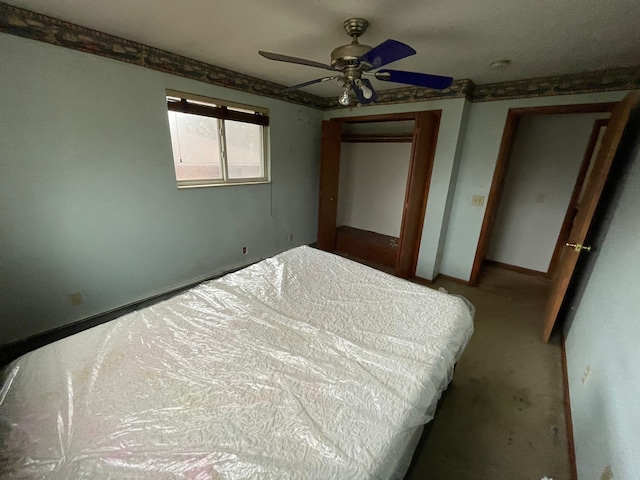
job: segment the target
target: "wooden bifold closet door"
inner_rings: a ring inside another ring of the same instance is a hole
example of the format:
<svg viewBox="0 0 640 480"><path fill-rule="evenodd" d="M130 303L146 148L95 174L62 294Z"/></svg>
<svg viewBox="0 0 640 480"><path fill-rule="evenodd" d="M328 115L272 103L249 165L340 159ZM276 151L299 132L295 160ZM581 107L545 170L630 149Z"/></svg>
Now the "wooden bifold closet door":
<svg viewBox="0 0 640 480"><path fill-rule="evenodd" d="M338 122L322 121L321 161L320 172L320 189L318 223L318 238L317 247L323 250L330 251L335 251L336 241L337 201L338 194L340 159L342 124Z"/></svg>
<svg viewBox="0 0 640 480"><path fill-rule="evenodd" d="M429 190L437 130L436 125L436 118L430 112L422 112L417 115L412 146L411 160L407 183L400 239L398 262L396 270L396 275L403 278L409 278L414 276L416 267L426 206L427 195Z"/></svg>

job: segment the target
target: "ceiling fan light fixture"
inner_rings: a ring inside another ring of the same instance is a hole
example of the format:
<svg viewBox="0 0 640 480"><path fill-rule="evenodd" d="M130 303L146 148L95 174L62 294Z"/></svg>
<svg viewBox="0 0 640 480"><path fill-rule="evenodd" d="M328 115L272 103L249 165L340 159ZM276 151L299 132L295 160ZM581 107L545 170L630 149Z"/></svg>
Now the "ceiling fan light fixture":
<svg viewBox="0 0 640 480"><path fill-rule="evenodd" d="M356 79L355 83L362 93L363 97L368 100L372 98L373 96L373 90L369 88L366 84L359 79Z"/></svg>
<svg viewBox="0 0 640 480"><path fill-rule="evenodd" d="M339 96L338 97L338 103L343 106L347 106L350 104L351 100L348 89L345 89L343 93Z"/></svg>

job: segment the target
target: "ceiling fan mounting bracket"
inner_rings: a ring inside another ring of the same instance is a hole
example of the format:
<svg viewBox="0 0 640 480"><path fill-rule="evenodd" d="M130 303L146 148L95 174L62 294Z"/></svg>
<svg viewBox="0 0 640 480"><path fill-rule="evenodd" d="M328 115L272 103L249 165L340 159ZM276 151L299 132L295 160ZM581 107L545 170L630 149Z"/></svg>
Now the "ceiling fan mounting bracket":
<svg viewBox="0 0 640 480"><path fill-rule="evenodd" d="M352 37L355 37L354 40L360 36L365 33L369 25L368 21L362 18L351 18L344 21L343 26L348 35Z"/></svg>

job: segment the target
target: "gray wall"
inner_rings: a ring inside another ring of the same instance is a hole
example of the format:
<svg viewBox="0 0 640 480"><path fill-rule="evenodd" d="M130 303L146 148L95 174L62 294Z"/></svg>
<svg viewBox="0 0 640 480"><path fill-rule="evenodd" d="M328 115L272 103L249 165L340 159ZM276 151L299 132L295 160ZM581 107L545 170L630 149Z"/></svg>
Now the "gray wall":
<svg viewBox="0 0 640 480"><path fill-rule="evenodd" d="M400 237L411 151L411 143L349 143L343 142L341 148L337 219L337 226L348 226L395 237Z"/></svg>
<svg viewBox="0 0 640 480"><path fill-rule="evenodd" d="M566 115L532 115L521 118L510 158L487 258L503 263L543 272L547 272L582 162L595 120L608 117L608 114L570 114Z"/></svg>
<svg viewBox="0 0 640 480"><path fill-rule="evenodd" d="M640 445L640 227L640 110L632 124L630 140L623 143L621 159L623 164L621 179L612 190L613 194L593 236L595 250L586 257L576 291L569 303L572 307L567 327L566 350L577 465L580 480L598 480L608 464L616 480L635 480L640 478L640 457L637 450ZM590 365L590 373L583 384L583 372Z"/></svg>
<svg viewBox="0 0 640 480"><path fill-rule="evenodd" d="M96 314L97 314L316 239L318 183L321 111L218 87L87 54L0 33L0 267L0 346ZM165 100L167 88L270 108L272 184L177 190L175 181ZM85 303L73 307L68 295L80 291ZM248 255L241 255L242 246L248 246Z"/></svg>

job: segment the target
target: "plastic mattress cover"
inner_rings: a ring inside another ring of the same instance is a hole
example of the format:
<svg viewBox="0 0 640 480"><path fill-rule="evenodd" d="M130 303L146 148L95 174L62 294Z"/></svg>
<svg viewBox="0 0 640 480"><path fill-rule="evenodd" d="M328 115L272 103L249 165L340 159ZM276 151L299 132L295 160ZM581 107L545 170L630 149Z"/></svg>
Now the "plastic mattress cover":
<svg viewBox="0 0 640 480"><path fill-rule="evenodd" d="M453 369L473 331L472 308L464 299L405 281L337 256L301 246L214 281L206 282L174 297L28 353L7 366L2 373L0 395L0 479L96 479L382 479L403 477L422 425L431 420L439 396L452 377Z"/></svg>

